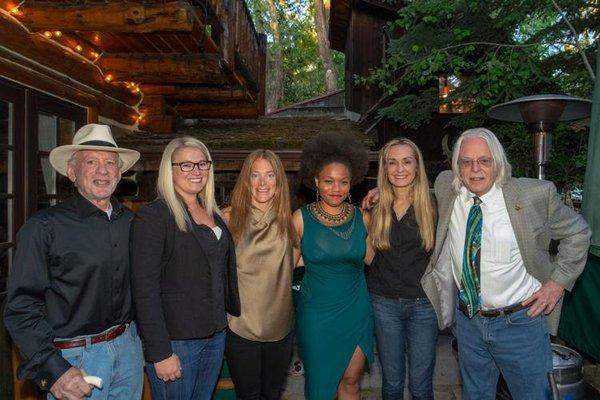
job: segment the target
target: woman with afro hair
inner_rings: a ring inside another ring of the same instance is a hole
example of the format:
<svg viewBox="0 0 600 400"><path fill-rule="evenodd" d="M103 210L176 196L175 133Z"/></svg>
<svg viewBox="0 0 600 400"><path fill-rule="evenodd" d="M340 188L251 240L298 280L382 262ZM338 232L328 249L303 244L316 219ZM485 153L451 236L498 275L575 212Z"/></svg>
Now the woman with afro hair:
<svg viewBox="0 0 600 400"><path fill-rule="evenodd" d="M354 136L339 134L322 134L304 144L301 160L300 176L305 185L316 190L316 201L301 208L294 213L293 222L300 241L300 248L306 271L302 280L297 298L296 327L300 353L305 369L305 398L322 400L337 398L343 400L360 398L359 382L366 363L371 363L373 359L373 317L364 272L364 260L366 256L367 225L360 210L349 202L350 187L361 181L368 168L368 156L365 148Z"/></svg>

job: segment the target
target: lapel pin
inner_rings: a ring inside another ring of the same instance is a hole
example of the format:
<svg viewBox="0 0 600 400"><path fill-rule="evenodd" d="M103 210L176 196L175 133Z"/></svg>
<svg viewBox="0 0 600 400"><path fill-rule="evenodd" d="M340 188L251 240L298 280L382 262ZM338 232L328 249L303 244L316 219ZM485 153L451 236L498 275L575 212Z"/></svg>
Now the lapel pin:
<svg viewBox="0 0 600 400"><path fill-rule="evenodd" d="M517 204L516 206L515 204L515 209L516 211L520 211L521 210L521 206Z"/></svg>

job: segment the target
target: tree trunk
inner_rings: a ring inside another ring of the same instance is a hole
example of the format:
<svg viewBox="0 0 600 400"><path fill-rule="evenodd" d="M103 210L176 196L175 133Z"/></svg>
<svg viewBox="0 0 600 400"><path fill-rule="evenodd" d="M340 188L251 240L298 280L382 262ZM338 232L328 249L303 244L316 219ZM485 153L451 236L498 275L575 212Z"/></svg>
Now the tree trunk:
<svg viewBox="0 0 600 400"><path fill-rule="evenodd" d="M272 69L272 82L267 100L267 112L270 112L278 108L280 102L283 96L283 82L284 78L282 58L281 40L280 36L277 12L275 4L275 0L268 0L270 21L269 23L273 39L271 61L270 65Z"/></svg>
<svg viewBox="0 0 600 400"><path fill-rule="evenodd" d="M328 39L329 25L329 20L330 0L315 0L314 5L315 9L315 13L314 15L320 56L325 72L325 82L327 93L336 90L337 75L335 69L332 59L329 38Z"/></svg>

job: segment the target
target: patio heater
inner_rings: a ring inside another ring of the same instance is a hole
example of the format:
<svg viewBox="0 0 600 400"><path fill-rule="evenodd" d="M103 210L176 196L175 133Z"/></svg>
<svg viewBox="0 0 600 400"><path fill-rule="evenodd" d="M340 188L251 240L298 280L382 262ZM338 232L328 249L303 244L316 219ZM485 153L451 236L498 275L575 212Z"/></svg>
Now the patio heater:
<svg viewBox="0 0 600 400"><path fill-rule="evenodd" d="M545 179L545 170L550 158L552 132L558 122L584 118L590 116L592 102L588 100L559 94L544 94L523 97L491 107L486 113L490 117L499 120L514 122L524 122L530 132L534 134L534 155L537 168L538 179Z"/></svg>

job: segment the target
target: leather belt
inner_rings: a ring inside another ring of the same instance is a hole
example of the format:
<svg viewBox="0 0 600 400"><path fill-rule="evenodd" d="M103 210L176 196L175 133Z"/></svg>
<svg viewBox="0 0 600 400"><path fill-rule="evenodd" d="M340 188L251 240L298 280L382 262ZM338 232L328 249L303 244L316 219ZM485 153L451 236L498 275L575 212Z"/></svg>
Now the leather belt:
<svg viewBox="0 0 600 400"><path fill-rule="evenodd" d="M94 335L90 337L91 344L113 340L123 334L127 327L127 324L122 324L100 334ZM82 347L86 345L86 341L85 337L80 339L66 340L54 340L54 346L59 349L67 349L71 348Z"/></svg>
<svg viewBox="0 0 600 400"><path fill-rule="evenodd" d="M495 309L489 310L479 310L478 312L480 316L487 318L491 318L498 317L504 315L509 315L515 312L528 308L519 303L513 305L502 308Z"/></svg>

